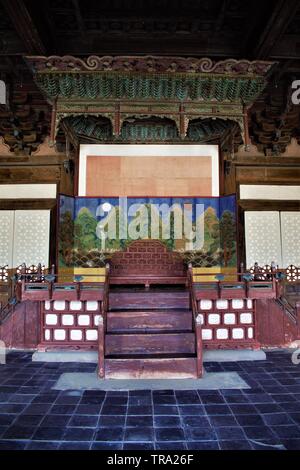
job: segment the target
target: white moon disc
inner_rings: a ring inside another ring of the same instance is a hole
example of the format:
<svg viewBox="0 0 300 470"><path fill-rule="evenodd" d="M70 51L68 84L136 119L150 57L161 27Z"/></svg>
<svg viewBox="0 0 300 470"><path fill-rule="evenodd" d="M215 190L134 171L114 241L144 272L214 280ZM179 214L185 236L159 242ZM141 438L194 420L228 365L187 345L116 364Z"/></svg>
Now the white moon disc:
<svg viewBox="0 0 300 470"><path fill-rule="evenodd" d="M106 202L104 204L103 202L102 208L104 212L108 212L110 211L112 207L110 203Z"/></svg>

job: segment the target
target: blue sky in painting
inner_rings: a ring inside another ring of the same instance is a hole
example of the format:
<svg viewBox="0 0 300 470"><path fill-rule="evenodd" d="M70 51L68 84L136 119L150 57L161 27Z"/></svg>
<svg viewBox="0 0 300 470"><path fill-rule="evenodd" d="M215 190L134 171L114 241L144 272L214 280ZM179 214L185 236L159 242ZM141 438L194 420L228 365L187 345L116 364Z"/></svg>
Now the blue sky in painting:
<svg viewBox="0 0 300 470"><path fill-rule="evenodd" d="M65 212L70 211L72 214L73 219L74 219L75 203L75 198L70 196L61 195L59 199L59 205L60 215L64 214Z"/></svg>

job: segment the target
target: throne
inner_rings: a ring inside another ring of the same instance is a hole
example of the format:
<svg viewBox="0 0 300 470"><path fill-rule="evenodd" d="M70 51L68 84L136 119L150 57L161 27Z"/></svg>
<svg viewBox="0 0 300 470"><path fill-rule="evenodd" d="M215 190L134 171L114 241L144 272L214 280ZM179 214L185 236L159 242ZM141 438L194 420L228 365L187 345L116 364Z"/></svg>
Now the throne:
<svg viewBox="0 0 300 470"><path fill-rule="evenodd" d="M110 284L142 284L148 287L152 284L186 284L187 269L182 258L179 253L170 251L167 248L163 243L157 240L138 240L130 243L126 250L114 253L110 261Z"/></svg>

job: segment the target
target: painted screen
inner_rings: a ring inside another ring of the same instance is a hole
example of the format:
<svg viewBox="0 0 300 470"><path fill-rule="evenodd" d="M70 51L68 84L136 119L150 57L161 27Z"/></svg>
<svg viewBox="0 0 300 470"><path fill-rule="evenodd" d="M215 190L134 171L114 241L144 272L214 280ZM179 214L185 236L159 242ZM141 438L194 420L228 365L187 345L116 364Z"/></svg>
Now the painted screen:
<svg viewBox="0 0 300 470"><path fill-rule="evenodd" d="M137 198L131 197L107 198L72 197L60 195L59 238L59 247L58 254L60 267L100 267L114 252L124 250L132 241L140 239L156 239L164 243L169 250L180 252L185 260L201 267L235 267L237 262L236 251L236 201L235 196L230 196L210 198Z"/></svg>

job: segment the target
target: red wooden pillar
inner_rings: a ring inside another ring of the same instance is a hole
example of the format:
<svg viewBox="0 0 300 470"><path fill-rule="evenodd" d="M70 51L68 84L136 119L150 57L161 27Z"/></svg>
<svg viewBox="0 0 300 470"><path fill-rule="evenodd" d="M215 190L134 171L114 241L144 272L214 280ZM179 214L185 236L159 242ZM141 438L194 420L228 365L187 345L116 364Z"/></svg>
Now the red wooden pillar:
<svg viewBox="0 0 300 470"><path fill-rule="evenodd" d="M203 367L202 346L202 337L201 316L197 315L195 320L195 324L196 344L197 364L197 378L198 378L202 377L203 373Z"/></svg>
<svg viewBox="0 0 300 470"><path fill-rule="evenodd" d="M104 340L105 342L104 325L104 318L102 314L99 316L98 331L98 375L101 379L105 377L105 360L104 355L105 347Z"/></svg>

